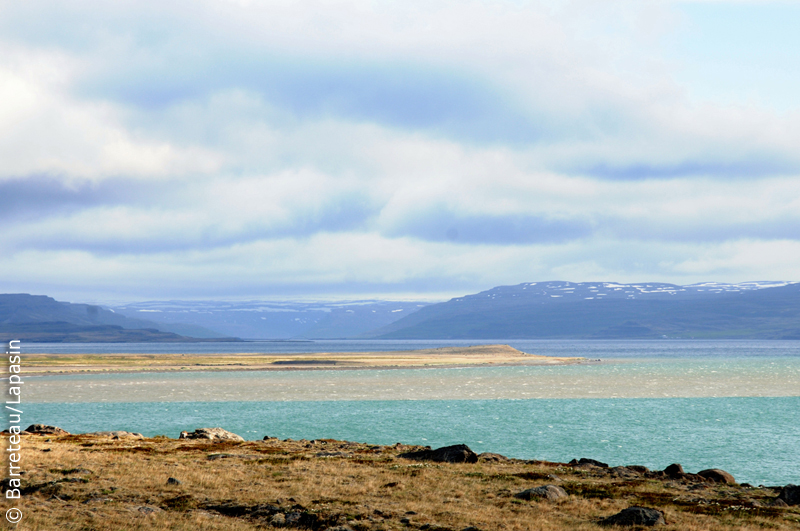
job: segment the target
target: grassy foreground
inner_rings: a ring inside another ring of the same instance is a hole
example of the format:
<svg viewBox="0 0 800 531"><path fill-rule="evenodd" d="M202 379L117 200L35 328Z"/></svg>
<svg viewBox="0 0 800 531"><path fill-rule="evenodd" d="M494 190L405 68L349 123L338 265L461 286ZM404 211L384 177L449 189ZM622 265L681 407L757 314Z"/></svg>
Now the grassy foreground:
<svg viewBox="0 0 800 531"><path fill-rule="evenodd" d="M800 507L771 507L778 492L764 488L648 477L639 471L514 460L483 454L476 464L419 462L398 455L419 448L402 445L380 446L331 440L298 441L270 439L256 442L120 438L92 435L24 435L22 439L24 479L22 500L15 504L25 515L16 530L247 530L279 528L323 530L344 525L355 531L379 530L460 531L473 527L482 530L600 530L599 520L634 505L656 508L664 512L668 529L693 530L800 529ZM513 496L521 490L548 484L560 485L570 495L557 501L523 501Z"/></svg>
<svg viewBox="0 0 800 531"><path fill-rule="evenodd" d="M110 372L256 370L341 369L454 367L460 366L521 365L541 365L575 363L582 362L585 358L543 356L524 353L507 345L481 345L466 347L449 347L404 351L340 353L273 354L246 353L242 354L26 354L25 359L25 372L30 375L43 374L85 373Z"/></svg>

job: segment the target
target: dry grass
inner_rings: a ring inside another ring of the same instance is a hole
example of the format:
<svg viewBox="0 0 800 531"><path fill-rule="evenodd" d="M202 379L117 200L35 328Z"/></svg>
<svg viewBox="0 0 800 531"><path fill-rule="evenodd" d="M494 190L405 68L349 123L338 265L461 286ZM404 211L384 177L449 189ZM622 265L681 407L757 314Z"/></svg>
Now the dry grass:
<svg viewBox="0 0 800 531"><path fill-rule="evenodd" d="M540 365L574 363L581 362L584 358L552 357L526 354L507 345L482 345L469 347L450 347L405 351L350 353L262 354L58 354L28 354L25 358L26 375L59 373L170 371L255 370L338 369L441 367L502 365Z"/></svg>
<svg viewBox="0 0 800 531"><path fill-rule="evenodd" d="M278 528L280 518L300 520L284 527L318 530L345 524L356 530L460 531L473 525L481 530L601 530L596 521L634 504L662 509L670 528L693 531L776 529L800 529L800 507L781 508L766 506L777 495L773 490L664 480L643 477L616 478L603 469L579 469L555 463L513 461L466 464L423 463L401 458L397 455L419 447L371 445L330 440L234 442L191 441L162 438L138 440L76 435L58 437L29 435L22 439L25 495L18 505L25 517L15 529L34 530L72 529L77 530L245 530ZM529 487L552 483L560 484L571 496L558 502L523 502L512 495ZM169 477L180 479L181 485L166 485Z"/></svg>

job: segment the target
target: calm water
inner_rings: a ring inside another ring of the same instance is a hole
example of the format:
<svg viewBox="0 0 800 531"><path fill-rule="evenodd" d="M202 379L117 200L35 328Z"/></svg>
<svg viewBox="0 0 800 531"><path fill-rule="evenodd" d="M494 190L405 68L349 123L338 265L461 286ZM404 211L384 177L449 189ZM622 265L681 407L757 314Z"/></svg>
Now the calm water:
<svg viewBox="0 0 800 531"><path fill-rule="evenodd" d="M253 440L267 435L295 439L334 438L385 444L400 442L437 446L464 442L477 451L492 451L515 457L566 461L578 457L592 457L614 465L639 464L658 469L676 461L692 472L711 467L726 469L741 482L773 485L800 482L800 342L716 341L501 341L527 352L558 356L582 356L603 361L570 366L366 371L325 371L120 374L29 377L23 395L25 422L54 424L73 432L119 429L176 437L180 431L218 425ZM116 352L255 352L368 351L498 342L327 341L310 343L271 343L155 345L23 345L23 352Z"/></svg>

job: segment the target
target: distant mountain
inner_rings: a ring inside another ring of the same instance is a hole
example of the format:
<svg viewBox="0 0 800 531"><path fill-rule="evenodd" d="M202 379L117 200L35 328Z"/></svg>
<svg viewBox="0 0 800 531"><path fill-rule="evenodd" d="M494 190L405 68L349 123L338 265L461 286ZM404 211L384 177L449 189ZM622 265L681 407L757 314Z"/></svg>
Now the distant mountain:
<svg viewBox="0 0 800 531"><path fill-rule="evenodd" d="M249 339L335 339L356 337L374 329L388 325L426 305L420 302L401 302L370 300L327 302L242 301L236 302L214 301L152 301L116 306L112 308L118 314L137 319L144 318L161 323L186 323L214 329L224 334Z"/></svg>
<svg viewBox="0 0 800 531"><path fill-rule="evenodd" d="M219 338L231 340L236 338L223 338L223 334L199 326L177 323L169 324L157 323L149 320L130 318L99 306L61 302L47 296L23 294L0 294L0 340L18 339L33 342L85 342L196 341L204 339Z"/></svg>
<svg viewBox="0 0 800 531"><path fill-rule="evenodd" d="M686 286L658 283L624 284L609 282L576 283L556 281L504 286L428 306L389 325L368 333L369 337L385 339L428 339L619 338L710 338L800 339L800 283L776 282L751 282L739 284L704 283Z"/></svg>

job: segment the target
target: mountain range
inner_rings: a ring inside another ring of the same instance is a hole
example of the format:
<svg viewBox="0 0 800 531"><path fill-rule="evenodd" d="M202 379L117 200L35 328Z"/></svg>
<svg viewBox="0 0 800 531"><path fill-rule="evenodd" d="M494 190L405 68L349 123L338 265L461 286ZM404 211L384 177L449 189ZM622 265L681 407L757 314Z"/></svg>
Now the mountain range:
<svg viewBox="0 0 800 531"><path fill-rule="evenodd" d="M496 339L583 338L588 339L679 338L800 339L800 283L776 282L752 282L737 284L707 283L684 286L660 283L623 284L611 282L576 283L559 281L531 283L499 287L426 307L370 334L375 339Z"/></svg>
<svg viewBox="0 0 800 531"><path fill-rule="evenodd" d="M21 294L0 295L0 339L55 342L79 342L180 341L256 339L343 339L347 338L408 339L650 339L662 338L731 339L800 339L800 283L784 282L706 283L683 286L661 283L570 282L554 281L502 286L436 304L372 300L338 302L214 301L152 301L105 307L56 301L50 297Z"/></svg>

